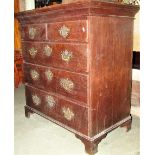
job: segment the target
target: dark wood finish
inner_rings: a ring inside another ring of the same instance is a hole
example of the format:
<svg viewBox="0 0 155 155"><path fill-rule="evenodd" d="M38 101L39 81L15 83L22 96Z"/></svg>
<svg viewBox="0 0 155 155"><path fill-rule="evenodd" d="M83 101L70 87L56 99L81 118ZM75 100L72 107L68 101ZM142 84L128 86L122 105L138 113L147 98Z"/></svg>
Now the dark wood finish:
<svg viewBox="0 0 155 155"><path fill-rule="evenodd" d="M93 136L114 124L130 115L131 91L131 84L132 78L131 74L132 56L132 36L133 32L132 29L133 23L133 19L129 18L100 17L90 17L90 26L91 24L90 30L91 34L90 38L90 42L91 58L92 58L90 66L90 83L91 97L90 95L91 101L91 105L92 109L96 109L95 113L91 118L92 124L97 121L92 127L92 136ZM101 33L103 35L97 35Z"/></svg>
<svg viewBox="0 0 155 155"><path fill-rule="evenodd" d="M26 88L26 108L44 117L74 133L85 145L86 152L90 154L96 154L98 143L111 131L120 126L126 127L129 131L131 127L130 104L131 100L131 78L133 35L133 22L135 13L139 10L139 6L124 5L117 3L109 3L89 0L68 4L57 5L35 10L23 12L16 15L22 26L22 31L26 33L26 37L23 37L23 53L25 61L24 67ZM72 60L65 63L61 59L60 52L65 49L72 51L73 55ZM30 39L27 37L28 28L33 25L40 33L36 38ZM48 107L44 97L47 95L51 95L58 104L52 109ZM43 45L48 45L52 50L52 54L47 59L43 54ZM69 29L68 35L64 37L60 35L59 31L63 25ZM35 69L40 77L36 80L37 76L33 79L30 74L31 69ZM45 75L45 71L50 71L53 73L53 77L50 82ZM38 50L36 55L34 50L30 55L28 50L34 46ZM60 79L67 79L67 81L63 82L65 89L60 84ZM34 105L34 101L40 103L39 106ZM67 87L72 87L72 90L66 91ZM69 109L62 110L63 107L68 107ZM40 99L36 96L32 95L36 93Z"/></svg>
<svg viewBox="0 0 155 155"><path fill-rule="evenodd" d="M107 136L107 134L103 135L96 139L92 141L91 141L76 134L74 135L83 142L85 146L85 150L89 155L93 155L98 152L98 145L101 141L103 139Z"/></svg>
<svg viewBox="0 0 155 155"><path fill-rule="evenodd" d="M100 1L88 0L84 0L84 1L67 4L56 5L50 6L43 8L36 9L31 11L24 11L19 14L15 14L15 16L19 19L22 24L33 23L48 23L53 22L75 20L80 19L87 19L87 16L95 15L98 16L113 16L130 17L134 17L134 16L137 12L139 10L139 6L135 6L117 3L99 2ZM23 17L24 15L24 19Z"/></svg>
<svg viewBox="0 0 155 155"><path fill-rule="evenodd" d="M24 109L25 107L25 116L26 118L30 118L30 115L34 113L33 111L29 109L25 106Z"/></svg>
<svg viewBox="0 0 155 155"><path fill-rule="evenodd" d="M28 84L33 85L36 87L47 91L50 92L58 93L58 94L71 98L83 102L80 104L87 104L87 76L66 71L59 69L51 68L47 67L24 63L24 79L25 83L30 83ZM70 91L65 90L60 84L60 80L63 79L61 78L70 80L72 81L74 86L72 90ZM31 71L34 70L39 74L38 80L33 80L31 76ZM51 71L51 72L53 75L52 79L50 81L46 76L46 71Z"/></svg>
<svg viewBox="0 0 155 155"><path fill-rule="evenodd" d="M87 34L87 20L78 20L76 21L69 21L49 24L47 26L47 32L48 32L47 36L48 40L55 41L63 41L67 42L65 41L74 42L86 42L88 41ZM60 37L59 31L64 24L68 29L69 27L70 32L69 32L67 37L65 38L64 39L61 35Z"/></svg>
<svg viewBox="0 0 155 155"><path fill-rule="evenodd" d="M46 25L45 24L42 24L38 25L22 25L21 28L21 39L24 40L42 40L40 41L46 40ZM29 33L29 29L32 28L36 30L36 34L35 34L33 39L30 38Z"/></svg>
<svg viewBox="0 0 155 155"><path fill-rule="evenodd" d="M121 125L120 127L125 127L127 132L131 130L132 120L132 118L130 119Z"/></svg>
<svg viewBox="0 0 155 155"><path fill-rule="evenodd" d="M88 110L86 107L80 106L78 104L65 99L63 98L65 97L61 97L53 93L48 93L44 91L26 85L26 102L28 106L33 108L46 115L76 130L86 135L88 135L88 119L87 121L88 115ZM64 113L62 112L63 108L69 108L73 113L74 114L73 119L69 120L68 120L64 117ZM49 106L48 103L46 99L47 96L52 96L55 102L55 105L52 107ZM33 101L32 99L32 95L37 95L40 99L41 101L40 105L36 105ZM29 114L25 114L28 115L29 117ZM27 111L25 112L27 113Z"/></svg>
<svg viewBox="0 0 155 155"><path fill-rule="evenodd" d="M61 43L63 44L57 43L58 44L54 43L45 42L47 43L35 42L22 42L23 52L23 57L25 61L30 63L44 65L44 66L53 67L64 69L71 71L77 72L81 72L83 73L88 72L87 57L88 54L87 49L87 45L85 44L79 44L73 43L75 44L71 44ZM62 53L66 50L72 54L71 59L68 61L66 61L62 60ZM45 55L44 50L44 49L46 46L50 47L52 50L51 55L49 56ZM33 49L31 48L35 48L37 51L36 55L33 57L30 55L29 50Z"/></svg>

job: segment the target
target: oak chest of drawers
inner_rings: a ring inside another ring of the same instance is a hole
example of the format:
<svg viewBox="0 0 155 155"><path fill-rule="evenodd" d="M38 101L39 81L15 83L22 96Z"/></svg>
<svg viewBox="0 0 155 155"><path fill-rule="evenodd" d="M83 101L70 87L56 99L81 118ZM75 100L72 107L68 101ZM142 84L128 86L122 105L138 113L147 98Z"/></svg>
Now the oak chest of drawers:
<svg viewBox="0 0 155 155"><path fill-rule="evenodd" d="M21 32L22 44L24 63L23 67L24 71L26 98L25 114L27 118L32 113L36 113L67 129L75 134L85 145L86 152L90 154L96 153L98 144L110 131L120 126L124 126L130 129L131 125L130 107L131 95L131 77L132 55L133 27L134 16L140 7L137 6L123 5L115 3L111 3L95 1L84 1L69 4L57 5L30 11L21 12L16 15L21 25Z"/></svg>

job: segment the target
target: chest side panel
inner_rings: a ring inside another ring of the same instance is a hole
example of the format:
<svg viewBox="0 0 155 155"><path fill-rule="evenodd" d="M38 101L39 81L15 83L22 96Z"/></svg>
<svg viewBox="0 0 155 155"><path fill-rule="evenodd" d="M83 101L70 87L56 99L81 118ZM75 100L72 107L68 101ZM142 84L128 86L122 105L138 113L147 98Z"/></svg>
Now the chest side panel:
<svg viewBox="0 0 155 155"><path fill-rule="evenodd" d="M91 62L90 66L91 70L90 75L90 94L91 110L90 115L91 123L91 128L92 130L90 134L92 136L101 132L111 126L122 120L130 115L130 106L131 84L131 75L132 53L132 47L133 19L129 18L111 17L90 17L90 34L91 32L90 40Z"/></svg>

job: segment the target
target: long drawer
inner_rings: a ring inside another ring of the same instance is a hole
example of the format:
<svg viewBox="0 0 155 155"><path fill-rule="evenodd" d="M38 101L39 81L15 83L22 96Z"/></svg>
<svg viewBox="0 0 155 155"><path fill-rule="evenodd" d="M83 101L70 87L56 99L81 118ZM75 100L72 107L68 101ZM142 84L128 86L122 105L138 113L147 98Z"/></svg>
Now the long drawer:
<svg viewBox="0 0 155 155"><path fill-rule="evenodd" d="M60 122L78 131L87 135L88 135L88 119L87 121L88 115L88 109L85 107L80 106L72 102L59 97L54 95L54 94L43 91L30 86L26 85L26 103L29 107L33 108L38 111L50 117L55 120Z"/></svg>
<svg viewBox="0 0 155 155"><path fill-rule="evenodd" d="M24 63L23 67L24 69L24 73L25 83L28 83L38 88L40 88L49 92L53 92L65 96L74 100L77 100L83 102L80 104L87 104L87 84L88 76L86 75L74 73L63 70L37 65L32 64Z"/></svg>
<svg viewBox="0 0 155 155"><path fill-rule="evenodd" d="M42 65L46 66L59 68L66 69L71 71L80 72L88 72L87 59L87 45L85 44L64 44L60 43L54 44L56 43L51 43L45 42L47 43L39 42L22 42L23 52L23 56L25 61L31 63Z"/></svg>

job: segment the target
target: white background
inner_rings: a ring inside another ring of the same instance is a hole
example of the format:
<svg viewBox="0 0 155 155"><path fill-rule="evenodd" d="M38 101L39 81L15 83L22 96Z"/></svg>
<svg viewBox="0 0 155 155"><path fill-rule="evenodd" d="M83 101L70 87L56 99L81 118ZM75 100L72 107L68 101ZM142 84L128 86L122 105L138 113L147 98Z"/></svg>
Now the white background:
<svg viewBox="0 0 155 155"><path fill-rule="evenodd" d="M14 71L14 23L14 10L13 12L14 6L14 1L12 0L0 0L0 155L12 155L14 152L13 147L14 149L14 138L13 140L14 134L14 85L14 79L13 75Z"/></svg>

